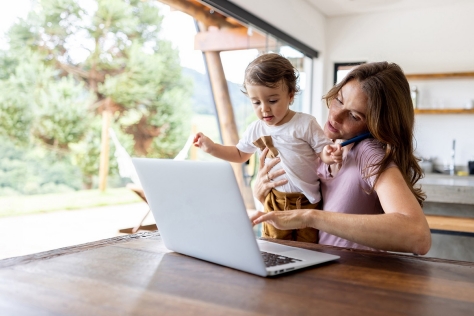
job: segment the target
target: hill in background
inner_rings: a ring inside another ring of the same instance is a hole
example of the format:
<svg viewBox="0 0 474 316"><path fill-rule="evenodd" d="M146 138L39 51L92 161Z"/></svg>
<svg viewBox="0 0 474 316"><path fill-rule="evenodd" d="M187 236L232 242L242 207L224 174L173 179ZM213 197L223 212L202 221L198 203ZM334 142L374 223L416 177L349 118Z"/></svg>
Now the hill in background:
<svg viewBox="0 0 474 316"><path fill-rule="evenodd" d="M195 70L188 68L183 68L183 75L192 79L194 83L194 88L192 98L192 108L194 113L199 114L206 114L215 115L215 107L213 101L212 93L209 80L207 74L203 74ZM230 96L234 111L238 112L240 108L244 106L248 107L252 106L242 90L242 85L227 81Z"/></svg>

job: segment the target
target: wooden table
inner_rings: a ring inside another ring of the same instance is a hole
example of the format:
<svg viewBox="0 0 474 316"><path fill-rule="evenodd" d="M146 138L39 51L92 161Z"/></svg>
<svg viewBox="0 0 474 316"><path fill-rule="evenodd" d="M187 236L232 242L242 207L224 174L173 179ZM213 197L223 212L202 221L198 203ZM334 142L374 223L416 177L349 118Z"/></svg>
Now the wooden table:
<svg viewBox="0 0 474 316"><path fill-rule="evenodd" d="M251 314L292 315L320 314L325 315L474 315L474 263L417 257L405 255L359 251L333 247L293 242L282 243L339 255L338 261L270 278L263 278L168 251L164 246L157 232L145 232L32 255L0 260L0 315L52 314L65 315L158 315L165 314L188 315L247 315Z"/></svg>

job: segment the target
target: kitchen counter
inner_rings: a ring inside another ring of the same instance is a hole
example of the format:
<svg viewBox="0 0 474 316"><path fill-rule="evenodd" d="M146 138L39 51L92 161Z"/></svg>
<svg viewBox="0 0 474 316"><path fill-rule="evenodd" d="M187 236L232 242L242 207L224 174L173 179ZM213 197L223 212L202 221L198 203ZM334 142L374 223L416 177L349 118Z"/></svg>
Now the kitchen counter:
<svg viewBox="0 0 474 316"><path fill-rule="evenodd" d="M474 238L474 234L461 230L471 224L474 217L474 176L454 176L439 174L426 174L425 177L418 182L422 187L423 191L427 194L427 198L423 204L423 211L431 221L436 220L440 227L434 227L430 226L432 234L432 246L427 256L439 258L469 261L474 261L474 248L472 247ZM454 222L458 225L455 230L449 229L443 229L442 227L448 226Z"/></svg>
<svg viewBox="0 0 474 316"><path fill-rule="evenodd" d="M439 174L426 174L425 177L418 182L422 187L423 191L427 194L426 202L453 203L456 204L461 204L474 205L474 176L454 176Z"/></svg>
<svg viewBox="0 0 474 316"><path fill-rule="evenodd" d="M425 177L418 182L422 184L436 185L459 186L469 186L474 187L474 175L468 176L455 176L440 174L433 173L425 174Z"/></svg>

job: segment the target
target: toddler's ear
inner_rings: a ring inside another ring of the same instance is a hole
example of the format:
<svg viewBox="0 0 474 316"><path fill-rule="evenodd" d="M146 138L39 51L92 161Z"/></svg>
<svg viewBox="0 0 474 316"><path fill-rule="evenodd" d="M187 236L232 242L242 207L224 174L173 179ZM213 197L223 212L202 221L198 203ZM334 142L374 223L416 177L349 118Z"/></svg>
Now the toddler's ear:
<svg viewBox="0 0 474 316"><path fill-rule="evenodd" d="M290 103L288 104L292 105L294 102L295 93L293 92L291 93L290 94Z"/></svg>

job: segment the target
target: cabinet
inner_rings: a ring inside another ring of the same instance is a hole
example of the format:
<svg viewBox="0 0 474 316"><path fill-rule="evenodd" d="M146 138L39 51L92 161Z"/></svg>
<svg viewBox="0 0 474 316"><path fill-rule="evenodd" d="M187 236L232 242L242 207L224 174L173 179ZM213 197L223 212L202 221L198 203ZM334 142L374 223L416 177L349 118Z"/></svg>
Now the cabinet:
<svg viewBox="0 0 474 316"><path fill-rule="evenodd" d="M456 79L463 78L474 78L474 72L454 72L452 73L442 73L420 74L407 74L405 75L408 80L424 80L441 79L458 78ZM423 109L415 109L415 114L474 114L474 109L453 108L445 109L436 109L427 108Z"/></svg>

